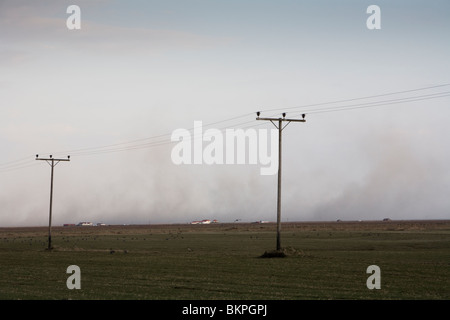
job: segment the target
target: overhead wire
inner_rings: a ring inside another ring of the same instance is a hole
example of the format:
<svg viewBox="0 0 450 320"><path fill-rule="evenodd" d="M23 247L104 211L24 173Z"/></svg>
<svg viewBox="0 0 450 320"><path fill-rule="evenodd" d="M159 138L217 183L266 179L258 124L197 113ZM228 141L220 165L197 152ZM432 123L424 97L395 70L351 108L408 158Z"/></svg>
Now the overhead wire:
<svg viewBox="0 0 450 320"><path fill-rule="evenodd" d="M70 150L65 151L65 153L70 153L74 156L83 156L100 154L126 151L159 146L173 143L174 142L166 140L172 136L172 132L155 136L130 141L126 142L107 145L98 147ZM242 115L214 122L208 123L201 126L206 128L218 124L224 123L246 117L254 113L247 113ZM196 129L192 127L186 131L192 131ZM248 123L249 121L244 122Z"/></svg>
<svg viewBox="0 0 450 320"><path fill-rule="evenodd" d="M17 170L33 166L37 164L38 163L31 163L30 159L29 157L27 161L18 161L17 163L11 164L7 166L2 165L0 168L0 173L8 172ZM12 160L11 162L13 162Z"/></svg>
<svg viewBox="0 0 450 320"><path fill-rule="evenodd" d="M432 86L361 97L317 103L294 107L282 108L276 108L260 110L262 112L270 112L272 116L276 116L282 113L277 111L284 111L291 110L293 113L293 117L303 114L314 114L352 110L356 109L371 108L396 104L407 103L426 100L441 98L450 96L450 91L446 91L420 95L408 96L394 99L380 100L351 104L351 102L384 97L422 91L450 86L450 84L441 84ZM75 149L58 152L60 154L64 153L79 157L121 152L143 149L172 144L175 142L170 139L173 133L166 133L144 138L123 142L100 146ZM218 125L222 125L214 129L223 131L231 127L246 129L263 125L263 123L255 123L254 119L236 122L236 120L246 118L254 113L252 112L218 121L202 124L202 128L206 128ZM32 157L28 157L17 160L13 160L0 164L0 173L24 168L34 165L30 163ZM191 127L186 131L193 132L191 139L201 138L195 135L195 127Z"/></svg>
<svg viewBox="0 0 450 320"><path fill-rule="evenodd" d="M434 89L442 87L450 86L450 84L442 84L438 85L430 86L418 88L392 92L374 95L360 97L340 100L330 101L319 103L310 104L301 106L291 107L277 108L261 110L259 111L269 112L281 110L285 111L290 110L302 108L316 107L326 105L342 103L376 98L388 96L401 94L419 91Z"/></svg>
<svg viewBox="0 0 450 320"><path fill-rule="evenodd" d="M402 98L385 100L381 101L377 101L347 105L331 107L313 109L301 112L307 114L324 113L341 111L359 109L370 108L389 105L420 101L433 99L445 97L450 96L450 91L446 91L448 92L443 92L418 96Z"/></svg>
<svg viewBox="0 0 450 320"><path fill-rule="evenodd" d="M450 91L417 96L368 102L360 104L352 104L340 105L332 107L322 108L315 108L318 106L368 99L421 91L442 87L449 86L450 84L442 84L433 86L393 92L350 99L340 100L308 105L297 107L270 109L263 110L263 112L282 110L295 110L314 107L302 112L307 114L316 113L320 113L375 107L394 104L418 101L449 96ZM172 135L171 133L155 136L149 138L131 141L131 142L107 146L112 148L106 149L102 147L102 150L92 150L85 153L75 153L75 155L91 155L104 153L119 152L159 146L171 144L174 142L166 139ZM211 126L228 122L246 117L254 113L247 113L242 115L201 125L206 128ZM246 121L232 124L233 127L240 127L246 124L245 129L262 125L262 123L255 124L253 119ZM224 126L215 129L223 131L229 128ZM129 144L140 141L148 141L141 144ZM185 130L192 132L196 129L193 127ZM164 138L164 140L158 140L149 142L149 140L159 139ZM193 134L191 139L199 138ZM274 116L279 113L271 115ZM122 146L118 148L115 147Z"/></svg>
<svg viewBox="0 0 450 320"><path fill-rule="evenodd" d="M419 95L401 98L376 101L354 104L348 104L322 108L315 108L320 105L335 104L344 101L348 102L376 97L380 97L409 92L411 92L444 86L445 85L436 86L390 93L359 98L349 99L302 106L301 107L287 108L296 111L303 108L310 108L301 112L307 114L340 111L383 106L438 98L445 97L450 95L450 91L423 95ZM76 156L96 155L101 154L127 151L173 144L173 141L168 140L172 133L165 134L118 144L110 145L98 148L91 148L80 151L75 150L71 153ZM219 121L203 124L203 129L214 125L221 124L246 117L254 113L248 113L242 115ZM254 124L254 119L232 124L233 127L238 128L246 125L244 128L246 129L262 125L262 123ZM195 134L195 127L185 129L190 132L194 131L191 137L193 139L204 137L203 133L199 136ZM222 131L226 130L230 126L221 126L215 129ZM270 109L268 111L281 110L287 110L285 109ZM293 114L294 117L300 114ZM272 114L273 117L278 114ZM135 143L143 141L143 143ZM263 110L265 113L267 110Z"/></svg>

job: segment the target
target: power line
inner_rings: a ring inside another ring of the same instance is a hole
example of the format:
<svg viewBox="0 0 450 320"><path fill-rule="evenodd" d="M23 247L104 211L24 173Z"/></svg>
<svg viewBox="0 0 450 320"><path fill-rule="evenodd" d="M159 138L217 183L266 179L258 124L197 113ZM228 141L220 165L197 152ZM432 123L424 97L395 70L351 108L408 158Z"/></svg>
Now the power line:
<svg viewBox="0 0 450 320"><path fill-rule="evenodd" d="M19 159L6 162L2 164L0 164L0 173L2 173L16 170L21 169L32 166L37 164L31 161L31 156L28 157Z"/></svg>
<svg viewBox="0 0 450 320"><path fill-rule="evenodd" d="M382 106L392 105L397 104L427 100L446 97L450 96L450 91L446 92L431 94L418 96L387 100L370 102L359 104L355 104L338 106L325 108L316 109L312 109L309 111L302 111L302 113L312 114L317 113L322 113L342 111L358 109L371 108Z"/></svg>
<svg viewBox="0 0 450 320"><path fill-rule="evenodd" d="M27 164L17 165L0 169L0 173L3 173L17 170L26 168L37 165L36 163L29 163Z"/></svg>
<svg viewBox="0 0 450 320"><path fill-rule="evenodd" d="M126 142L113 144L102 146L87 148L71 150L64 151L72 154L72 156L76 155L77 156L89 155L106 153L127 151L151 147L164 145L173 143L171 141L167 142L167 139L171 137L172 133L167 133L145 138L139 139ZM254 113L247 113L242 115L210 123L204 125L204 127L209 127L218 124L224 123L246 117ZM194 128L189 128L188 131L194 130ZM244 123L249 123L252 121L248 121Z"/></svg>
<svg viewBox="0 0 450 320"><path fill-rule="evenodd" d="M269 112L281 110L286 111L286 110L299 109L303 108L320 106L339 103L356 101L382 97L401 94L406 93L428 90L437 88L442 87L450 86L450 84L444 84L440 85L437 85L406 90L386 93L382 94L367 96L348 99L338 100L319 103L311 104L300 106L295 107L279 108L260 110L264 112Z"/></svg>
<svg viewBox="0 0 450 320"><path fill-rule="evenodd" d="M301 114L315 114L371 108L383 106L442 98L450 96L450 91L446 91L420 95L408 96L399 98L357 103L348 103L351 102L384 97L439 88L450 86L450 84L443 84L439 85L425 87L387 93L375 95L311 104L301 106L284 108L284 110L291 110L295 113L290 116L297 116ZM65 153L69 153L73 156L89 156L130 151L174 144L170 141L171 133L167 133L149 137L118 143L100 146L83 148L63 151ZM248 117L254 113L247 113L241 115L209 123L203 125L205 128L220 124L219 130L224 130L228 127L243 127L245 129L261 125L262 124L254 124L253 120L249 120L237 122L235 121ZM10 161L0 164L0 173L12 171L32 166L30 162L31 156L29 157ZM281 108L275 109L263 109L262 112L271 112L281 110ZM281 113L275 113L270 116L273 118ZM195 128L191 128L187 131L193 131ZM202 138L194 136L193 138ZM325 107L319 108L321 106Z"/></svg>
<svg viewBox="0 0 450 320"><path fill-rule="evenodd" d="M318 109L312 109L309 111L303 111L301 114L307 114L331 112L356 109L377 107L382 106L396 104L426 100L440 98L450 96L450 91L446 92L442 92L425 95L401 98L370 102L359 104L350 104ZM133 142L130 142L111 145L99 148L92 148L84 149L85 151L78 152L74 150L69 151L74 155L82 156L83 155L94 155L106 153L119 152L134 150L145 148L167 145L172 143L171 141L167 141L167 139L171 134L169 133L144 139L136 140L134 142L142 141L147 141L152 139L165 138L164 140L158 140L151 142L147 142L140 144L132 144ZM211 123L204 125L204 127L211 126L217 124L244 117L245 115ZM315 106L335 103L337 102L328 102L324 103L299 107L295 107L295 109L304 108L310 106ZM254 122L252 121L246 121L233 125L236 126L240 126ZM354 99L348 99L345 101L353 101L364 98L356 98ZM256 125L253 124L245 127L246 128L255 127ZM380 96L385 96L395 94L390 92L389 94L379 95ZM195 128L191 128L187 131L193 131ZM227 128L216 128L220 130L224 130ZM193 139L202 137L193 136ZM408 91L418 91L418 89ZM299 114L295 114L292 116L298 116ZM271 115L276 117L277 114ZM272 111L275 109L269 109ZM264 110L265 113L268 110Z"/></svg>

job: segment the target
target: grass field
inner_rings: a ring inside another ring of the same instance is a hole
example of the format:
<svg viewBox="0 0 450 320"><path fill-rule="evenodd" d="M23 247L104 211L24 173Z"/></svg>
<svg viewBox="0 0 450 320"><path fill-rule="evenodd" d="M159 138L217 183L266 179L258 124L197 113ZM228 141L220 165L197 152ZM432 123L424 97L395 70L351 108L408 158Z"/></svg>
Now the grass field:
<svg viewBox="0 0 450 320"><path fill-rule="evenodd" d="M282 228L281 243L289 255L284 258L259 258L262 254L275 248L276 240L276 224L145 225L86 227L52 227L54 250L47 251L47 228L0 228L0 299L124 299L213 300L236 299L240 300L359 299L450 299L450 221L380 221L366 222L283 223ZM68 290L66 268L71 265L78 265L81 271L81 290ZM368 290L366 268L375 264L381 268L381 289Z"/></svg>

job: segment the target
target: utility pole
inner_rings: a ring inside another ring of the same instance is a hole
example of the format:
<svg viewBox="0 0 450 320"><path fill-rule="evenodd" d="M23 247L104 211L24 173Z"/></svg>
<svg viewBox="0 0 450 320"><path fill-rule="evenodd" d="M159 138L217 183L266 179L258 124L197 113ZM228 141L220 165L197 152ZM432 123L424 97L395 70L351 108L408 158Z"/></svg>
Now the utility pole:
<svg viewBox="0 0 450 320"><path fill-rule="evenodd" d="M257 112L257 116L256 120L260 120L269 121L278 129L279 145L278 166L278 178L277 201L277 237L276 250L279 251L281 250L281 242L280 238L281 228L281 188L282 166L282 131L289 123L294 122L306 122L305 118L305 114L301 114L303 119L286 119L286 113L283 113L283 118L260 118L260 112ZM283 122L288 122L284 125L283 127ZM278 122L278 125L275 123Z"/></svg>
<svg viewBox="0 0 450 320"><path fill-rule="evenodd" d="M48 239L48 250L52 250L51 239L51 230L52 212L53 192L53 185L54 167L61 161L70 161L70 156L67 157L67 159L54 159L51 154L49 158L39 158L39 157L38 153L36 156L36 160L43 160L47 162L51 167L51 175L50 196L49 217Z"/></svg>

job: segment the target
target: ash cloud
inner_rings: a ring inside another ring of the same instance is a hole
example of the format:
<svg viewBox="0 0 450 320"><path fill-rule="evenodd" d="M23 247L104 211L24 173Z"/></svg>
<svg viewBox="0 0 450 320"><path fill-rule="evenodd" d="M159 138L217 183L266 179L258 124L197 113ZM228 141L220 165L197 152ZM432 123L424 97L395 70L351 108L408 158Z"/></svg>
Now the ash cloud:
<svg viewBox="0 0 450 320"><path fill-rule="evenodd" d="M439 158L439 153L424 144L427 140L412 141L415 139L408 139L397 132L390 134L384 134L369 140L365 145L364 150L369 157L371 164L370 169L360 181L343 185L337 196L326 200L314 209L314 217L321 220L345 219L350 220L376 220L385 218L400 219L425 219L448 218L450 203L445 193L449 186L449 178L445 168L445 159Z"/></svg>

